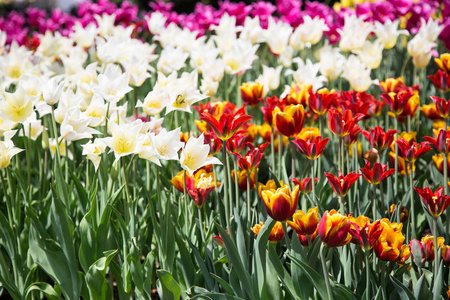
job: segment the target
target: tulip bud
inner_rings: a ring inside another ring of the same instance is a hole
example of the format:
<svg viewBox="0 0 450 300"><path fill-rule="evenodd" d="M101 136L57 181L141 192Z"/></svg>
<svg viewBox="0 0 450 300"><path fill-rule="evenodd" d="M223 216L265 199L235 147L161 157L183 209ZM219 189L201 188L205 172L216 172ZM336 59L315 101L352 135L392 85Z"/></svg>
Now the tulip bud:
<svg viewBox="0 0 450 300"><path fill-rule="evenodd" d="M367 151L364 155L364 158L369 161L369 162L374 163L377 161L378 157L378 150L374 148L371 148L373 149Z"/></svg>

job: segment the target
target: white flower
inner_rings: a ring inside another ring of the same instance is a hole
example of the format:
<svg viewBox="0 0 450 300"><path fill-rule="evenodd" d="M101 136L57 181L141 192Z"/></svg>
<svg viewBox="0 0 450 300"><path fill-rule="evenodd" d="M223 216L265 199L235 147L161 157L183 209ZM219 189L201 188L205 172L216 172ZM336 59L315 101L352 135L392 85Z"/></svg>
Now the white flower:
<svg viewBox="0 0 450 300"><path fill-rule="evenodd" d="M184 67L186 59L188 58L189 54L184 52L181 48L175 48L169 45L162 50L160 57L157 64L157 70L167 75L175 71L177 71Z"/></svg>
<svg viewBox="0 0 450 300"><path fill-rule="evenodd" d="M128 86L129 80L129 73L121 73L119 66L115 65L109 65L105 71L105 73L98 76L98 85L94 88L94 92L102 96L105 101L110 102L117 102L122 99L125 95L133 89Z"/></svg>
<svg viewBox="0 0 450 300"><path fill-rule="evenodd" d="M313 20L310 16L307 15L303 17L304 22L297 27L291 36L289 42L291 46L296 50L301 51L305 46L310 47L318 43L323 36L323 32L329 30L329 27L325 24L325 20L316 16Z"/></svg>
<svg viewBox="0 0 450 300"><path fill-rule="evenodd" d="M353 51L362 47L368 36L373 30L373 25L359 18L355 15L345 15L345 21L343 29L337 29L341 36L339 46L343 52Z"/></svg>
<svg viewBox="0 0 450 300"><path fill-rule="evenodd" d="M19 153L24 150L16 147L15 146L11 139L15 134L18 130L10 130L12 131L7 131L3 133L4 137L4 141L0 141L0 169L2 169L8 167L13 156Z"/></svg>
<svg viewBox="0 0 450 300"><path fill-rule="evenodd" d="M223 53L223 60L225 64L225 73L234 75L239 74L243 74L246 70L251 68L253 61L258 58L255 53L259 45L252 45L249 41L241 39L235 40L230 49Z"/></svg>
<svg viewBox="0 0 450 300"><path fill-rule="evenodd" d="M83 95L77 90L77 93L74 93L72 89L68 89L64 91L63 90L58 106L55 110L54 115L55 113L55 119L57 123L62 123L64 119L66 112L73 108L79 108L81 107L81 103L83 99ZM44 112L49 111L43 107L42 108ZM44 103L46 106L45 102L41 101L40 103ZM51 111L51 107L49 107L50 109L50 113Z"/></svg>
<svg viewBox="0 0 450 300"><path fill-rule="evenodd" d="M95 138L94 142L90 141L87 144L81 145L83 149L82 155L86 155L87 159L91 160L94 165L96 172L98 168L101 161L101 154L105 152L105 149L106 145L100 140Z"/></svg>
<svg viewBox="0 0 450 300"><path fill-rule="evenodd" d="M98 31L100 36L105 37L112 36L116 15L114 14L108 15L107 13L103 13L102 16L96 14L94 17L96 19L98 26Z"/></svg>
<svg viewBox="0 0 450 300"><path fill-rule="evenodd" d="M384 47L384 45L379 41L381 40L377 40L373 42L367 41L365 42L363 47L359 49L354 51L355 55L356 53L363 64L364 63L367 67L371 69L375 69L378 68L381 62L382 58L382 54Z"/></svg>
<svg viewBox="0 0 450 300"><path fill-rule="evenodd" d="M276 68L272 68L265 65L263 65L263 71L262 76L264 84L266 88L272 90L276 90L279 87L280 83L280 76L282 68L282 66L277 66Z"/></svg>
<svg viewBox="0 0 450 300"><path fill-rule="evenodd" d="M61 134L61 138L66 139L64 140L72 141L87 138L93 138L92 134L100 134L100 132L94 129L89 127L89 123L91 122L91 117L83 116L79 109L74 108L69 111L66 114L60 128Z"/></svg>
<svg viewBox="0 0 450 300"><path fill-rule="evenodd" d="M407 47L408 53L413 59L413 64L418 68L425 68L428 64L431 58L433 50L437 45L435 42L432 42L422 35L417 34L413 39L408 42Z"/></svg>
<svg viewBox="0 0 450 300"><path fill-rule="evenodd" d="M41 92L43 87L44 81L41 76L34 75L29 73L26 73L21 76L19 80L19 84L23 87L27 95L31 97L33 103L35 103L40 100Z"/></svg>
<svg viewBox="0 0 450 300"><path fill-rule="evenodd" d="M144 113L151 116L159 114L169 103L169 95L162 90L157 88L148 93L146 97L144 98L144 102L140 102L142 101L138 99L136 107L140 107L143 108Z"/></svg>
<svg viewBox="0 0 450 300"><path fill-rule="evenodd" d="M269 17L269 22L267 30L265 32L265 40L269 47L271 52L277 55L281 54L285 49L288 46L289 38L292 32L292 28L290 25L280 21L276 22L272 17Z"/></svg>
<svg viewBox="0 0 450 300"><path fill-rule="evenodd" d="M311 60L307 59L305 64L302 59L297 57L294 60L295 63L297 63L298 67L296 71L291 70L287 70L284 74L288 75L292 74L296 84L313 85L313 90L317 90L322 87L327 80L325 76L321 75L317 76L320 67L319 63L313 64Z"/></svg>
<svg viewBox="0 0 450 300"><path fill-rule="evenodd" d="M150 66L147 62L145 58L139 58L136 56L131 56L133 57L129 60L125 60L121 63L127 73L130 74L129 83L133 86L138 87L142 85L146 79L151 77L151 75L147 72L150 68Z"/></svg>
<svg viewBox="0 0 450 300"><path fill-rule="evenodd" d="M284 50L279 56L278 59L280 63L283 67L291 67L294 50L291 46L287 46Z"/></svg>
<svg viewBox="0 0 450 300"><path fill-rule="evenodd" d="M167 160L178 160L178 151L183 147L183 143L180 140L181 127L176 129L168 132L165 128L162 128L160 132L156 136L154 133L150 133L150 137L158 159Z"/></svg>
<svg viewBox="0 0 450 300"><path fill-rule="evenodd" d="M62 141L62 138L60 137L58 138L59 148L59 154L64 157L67 156L71 161L73 158L73 154L70 152L72 151L67 151L67 147L72 143L69 141ZM53 138L51 138L47 141L49 141L49 147L52 158L54 158L55 153L56 151L57 143L55 139Z"/></svg>
<svg viewBox="0 0 450 300"><path fill-rule="evenodd" d="M213 157L208 157L210 150L210 146L204 143L204 138L203 133L197 138L190 137L188 141L182 151L180 158L181 167L188 172L190 176L193 176L193 173L200 168L206 165L215 164L222 164L217 158Z"/></svg>
<svg viewBox="0 0 450 300"><path fill-rule="evenodd" d="M209 77L205 77L201 80L201 84L200 89L201 93L207 96L211 97L215 95L216 94L219 87L219 82L213 80Z"/></svg>
<svg viewBox="0 0 450 300"><path fill-rule="evenodd" d="M397 41L398 36L402 34L408 36L409 32L406 30L398 30L398 27L400 20L396 20L393 22L389 19L383 24L377 21L374 23L375 27L374 31L378 38L384 45L384 49L390 49L394 47Z"/></svg>
<svg viewBox="0 0 450 300"><path fill-rule="evenodd" d="M108 126L112 133L112 137L108 137L100 139L103 142L112 150L109 152L114 152L115 157L115 161L118 161L121 157L137 153L138 147L138 135L140 130L142 126L142 123L134 123L122 124L118 125L113 122L108 122Z"/></svg>
<svg viewBox="0 0 450 300"><path fill-rule="evenodd" d="M236 30L236 17L234 16L229 16L229 14L228 13L224 13L221 18L219 24L220 25L212 25L211 24L210 29L215 31L216 35L220 35L218 36L225 35L234 34L235 36Z"/></svg>
<svg viewBox="0 0 450 300"><path fill-rule="evenodd" d="M433 18L429 18L426 22L424 18L421 18L421 26L416 36L420 36L430 42L435 42L437 38L441 32L444 27L444 25L439 25L440 21L438 19L434 20Z"/></svg>
<svg viewBox="0 0 450 300"><path fill-rule="evenodd" d="M150 133L146 133L148 134L141 134L139 139L139 143L137 152L139 157L150 161L158 165L158 166L162 166L157 156L156 150L154 149L150 135Z"/></svg>
<svg viewBox="0 0 450 300"><path fill-rule="evenodd" d="M33 111L33 105L31 97L27 95L27 94L20 84L17 89L14 93L10 93L6 92L4 93L6 100L0 102L0 116L9 120L13 122L23 123L32 115Z"/></svg>
<svg viewBox="0 0 450 300"><path fill-rule="evenodd" d="M329 50L324 51L320 51L319 58L319 72L327 78L329 82L336 80L342 72L346 61L345 57L340 53L338 48L333 48L335 49L330 48Z"/></svg>
<svg viewBox="0 0 450 300"><path fill-rule="evenodd" d="M42 124L42 120L40 119L36 119L36 114L34 114L23 123L23 127L25 131L25 136L26 136L35 141L36 141L38 137L43 133L44 127ZM23 131L20 131L19 136L23 136Z"/></svg>
<svg viewBox="0 0 450 300"><path fill-rule="evenodd" d="M259 16L255 16L254 18L247 16L245 20L244 26L238 26L238 28L237 28L240 32L239 38L244 39L249 41L253 44L262 43L266 40L264 32L260 25L260 21Z"/></svg>
<svg viewBox="0 0 450 300"><path fill-rule="evenodd" d="M150 17L146 16L144 18L147 23L150 32L154 35L161 33L164 29L165 24L167 20L167 19L162 13L158 12L153 12Z"/></svg>
<svg viewBox="0 0 450 300"><path fill-rule="evenodd" d="M65 83L66 82L62 81L58 84L59 78L57 77L53 77L45 84L42 90L42 95L43 99L47 104L52 105L56 104L60 100L64 87Z"/></svg>
<svg viewBox="0 0 450 300"><path fill-rule="evenodd" d="M350 55L345 65L344 70L342 77L346 79L350 84L353 89L358 92L364 92L369 88L371 84L377 84L379 80L372 80L370 77L371 69L366 67L356 56Z"/></svg>
<svg viewBox="0 0 450 300"><path fill-rule="evenodd" d="M92 100L87 108L83 113L86 117L90 117L91 119L89 126L94 127L96 127L104 124L106 119L107 107L107 105L102 98L98 95L94 95L92 99Z"/></svg>
<svg viewBox="0 0 450 300"><path fill-rule="evenodd" d="M78 45L86 49L87 48L91 47L94 42L95 38L98 34L99 30L96 25L92 23L83 28L82 24L80 22L76 22L76 23L72 28L73 32L70 36L76 41L77 45Z"/></svg>

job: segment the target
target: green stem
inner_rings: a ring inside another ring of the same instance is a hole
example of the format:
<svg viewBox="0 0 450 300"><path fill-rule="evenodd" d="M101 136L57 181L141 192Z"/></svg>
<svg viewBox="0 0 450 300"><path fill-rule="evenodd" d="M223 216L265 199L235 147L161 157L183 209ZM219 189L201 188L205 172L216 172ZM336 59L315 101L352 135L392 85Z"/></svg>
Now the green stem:
<svg viewBox="0 0 450 300"><path fill-rule="evenodd" d="M435 280L437 280L439 271L440 259L440 253L437 241L438 234L437 225L437 218L439 217L433 217L433 225L434 245L434 252L435 256L434 263L434 276Z"/></svg>
<svg viewBox="0 0 450 300"><path fill-rule="evenodd" d="M339 195L340 210L340 214L344 215L345 213L345 208L344 197L340 196Z"/></svg>
<svg viewBox="0 0 450 300"><path fill-rule="evenodd" d="M317 203L317 206L319 206L318 200L316 200L315 193L315 172L314 168L315 160L311 160L311 171L312 189L312 193L313 203ZM305 208L306 210L306 207Z"/></svg>
<svg viewBox="0 0 450 300"><path fill-rule="evenodd" d="M409 164L410 168L410 177L409 175L410 181L410 203L411 207L412 225L412 238L416 238L416 235L417 237L415 226L416 228L415 217L413 190L413 163L410 162Z"/></svg>
<svg viewBox="0 0 450 300"><path fill-rule="evenodd" d="M274 129L272 126L271 131L271 141L270 145L271 149L271 167L273 172L275 172L275 158L274 141Z"/></svg>
<svg viewBox="0 0 450 300"><path fill-rule="evenodd" d="M282 226L284 234L286 244L288 253L291 253L291 242L290 238L288 234L286 223L287 222L281 222L282 224Z"/></svg>
<svg viewBox="0 0 450 300"><path fill-rule="evenodd" d="M230 229L230 206L228 198L228 176L227 163L226 148L224 145L222 149L223 155L223 172L224 184L223 188L224 194L225 214L226 222L226 226L230 233L231 233Z"/></svg>
<svg viewBox="0 0 450 300"><path fill-rule="evenodd" d="M251 201L250 196L250 172L248 172L247 175L247 194L246 192L247 201L246 206L247 204L247 221L248 225L247 228L251 228L251 219L250 215L251 211L250 205ZM249 236L247 239L247 250L250 251L250 243L251 237L250 239L251 234L249 230Z"/></svg>
<svg viewBox="0 0 450 300"><path fill-rule="evenodd" d="M188 203L186 185L187 178L187 174L186 170L184 170L183 177L183 195L184 205L185 227L185 233L189 238L189 219L190 219L188 215Z"/></svg>
<svg viewBox="0 0 450 300"><path fill-rule="evenodd" d="M369 252L367 249L365 252L365 256L366 274L366 299L369 300L371 299L370 294L370 269L369 256Z"/></svg>
<svg viewBox="0 0 450 300"><path fill-rule="evenodd" d="M236 201L235 204L236 211L239 217L240 212L239 207L240 206L239 199L239 182L237 158L233 160L235 177L234 175L235 190L235 197ZM247 175L249 175L248 173Z"/></svg>
<svg viewBox="0 0 450 300"><path fill-rule="evenodd" d="M278 167L278 178L280 181L281 175L282 157L282 136L279 132L278 134Z"/></svg>
<svg viewBox="0 0 450 300"><path fill-rule="evenodd" d="M290 143L291 153L291 166L292 178L295 178L296 174L295 173L295 153L296 155L295 149L295 145L292 143Z"/></svg>
<svg viewBox="0 0 450 300"><path fill-rule="evenodd" d="M373 212L373 221L374 223L376 219L377 221L377 210L376 203L377 205L376 196L376 189L377 185L374 184L373 187L373 202L372 206Z"/></svg>
<svg viewBox="0 0 450 300"><path fill-rule="evenodd" d="M324 252L325 252L326 247L323 243L322 245L322 249L320 251L320 255L323 273L326 285L326 286L328 297L329 300L333 300L333 294L331 288L330 282L329 275L326 264Z"/></svg>

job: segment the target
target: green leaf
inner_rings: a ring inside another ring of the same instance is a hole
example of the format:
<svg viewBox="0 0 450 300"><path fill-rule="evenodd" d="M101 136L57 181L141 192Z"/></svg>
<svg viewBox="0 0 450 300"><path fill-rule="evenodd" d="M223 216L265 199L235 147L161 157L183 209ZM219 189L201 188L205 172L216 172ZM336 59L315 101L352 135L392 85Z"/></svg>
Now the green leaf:
<svg viewBox="0 0 450 300"><path fill-rule="evenodd" d="M157 270L158 279L157 282L158 292L161 298L162 299L175 300L179 300L181 296L181 289L179 285L173 278L171 273L165 270Z"/></svg>
<svg viewBox="0 0 450 300"><path fill-rule="evenodd" d="M231 295L235 295L231 286L223 279L215 274L211 273L210 275L219 282L219 283L224 289L226 293Z"/></svg>
<svg viewBox="0 0 450 300"><path fill-rule="evenodd" d="M293 234L292 239L292 256L296 258L300 261L305 261L306 257L304 251L297 234ZM308 276L304 273L303 269L296 264L291 264L291 268L292 278L293 282L304 282L308 280ZM312 296L313 290L313 285L293 285L301 299L308 299Z"/></svg>
<svg viewBox="0 0 450 300"><path fill-rule="evenodd" d="M251 299L257 299L257 296L254 295L254 293L249 275L243 264L236 247L230 236L219 224L215 223L216 228L217 227L224 242L227 254L228 259L231 263L236 271L237 275L243 286L243 287Z"/></svg>
<svg viewBox="0 0 450 300"><path fill-rule="evenodd" d="M298 265L299 267L303 269L303 271L309 279L310 283L313 284L320 296L324 299L328 299L328 296L325 281L323 277L308 265L294 257L290 255L288 255L291 259L293 263Z"/></svg>
<svg viewBox="0 0 450 300"><path fill-rule="evenodd" d="M301 299L298 295L294 287L294 286L291 275L289 273L284 267L281 262L278 256L274 247L274 245L269 245L269 257L270 261L274 267L283 285L292 297L296 299Z"/></svg>
<svg viewBox="0 0 450 300"><path fill-rule="evenodd" d="M63 176L61 169L60 160L57 154L55 157L53 172L55 182L52 185L52 190L54 185L56 189L56 193L59 198L63 200L64 205L65 205L68 209L70 205L69 194L69 189L67 184Z"/></svg>
<svg viewBox="0 0 450 300"><path fill-rule="evenodd" d="M260 297L262 297L266 278L267 278L266 265L267 265L266 261L267 245L269 236L272 229L276 222L276 221L269 217L268 218L258 235L255 244L255 264L256 270L255 275L257 280L258 290Z"/></svg>
<svg viewBox="0 0 450 300"><path fill-rule="evenodd" d="M243 300L243 299L238 297L225 294L215 293L210 293L206 294L198 295L192 298L194 300L194 299L197 300Z"/></svg>
<svg viewBox="0 0 450 300"><path fill-rule="evenodd" d="M61 300L63 299L53 288L50 284L43 282L36 282L28 288L27 287L25 299L27 299L27 300L31 299L31 294L33 291L37 291L45 294L45 298L51 300Z"/></svg>
<svg viewBox="0 0 450 300"><path fill-rule="evenodd" d="M205 280L206 287L209 291L214 289L214 280L211 276L210 270L208 270L207 265L206 267L205 261L201 256L200 252L198 250L186 236L186 238L193 252L198 264L199 264L200 269ZM183 260L183 264L187 263L189 269L189 265L192 265L193 270L195 268L189 258L188 263L184 258ZM179 242L183 243L182 241ZM178 239L177 242L178 244Z"/></svg>
<svg viewBox="0 0 450 300"><path fill-rule="evenodd" d="M86 213L86 210L90 202L86 190L83 186L78 178L78 176L75 176L71 170L69 168L69 172L71 176L73 182L74 182L79 201L80 201L80 208L83 215Z"/></svg>
<svg viewBox="0 0 450 300"><path fill-rule="evenodd" d="M414 290L414 295L415 299L429 299L429 294L427 282L425 278L425 277L424 273L419 279L416 284Z"/></svg>
<svg viewBox="0 0 450 300"><path fill-rule="evenodd" d="M411 291L398 280L390 275L390 277L389 275L391 281L394 285L396 289L397 292L402 300L413 300L415 299L414 296Z"/></svg>
<svg viewBox="0 0 450 300"><path fill-rule="evenodd" d="M441 295L443 287L443 261L441 261L438 275L436 279L435 280L433 288L433 300L439 300L443 297Z"/></svg>
<svg viewBox="0 0 450 300"><path fill-rule="evenodd" d="M111 261L117 254L119 250L111 250L104 252L105 256L99 259L92 264L86 274L86 282L88 286L90 297L90 299L111 299L113 295L113 291L112 291L108 281L105 279L106 271Z"/></svg>
<svg viewBox="0 0 450 300"><path fill-rule="evenodd" d="M78 274L78 262L75 251L72 233L73 229L73 224L69 217L63 204L58 197L54 195L51 207L50 220L51 218L51 227L55 233L67 261L67 263L70 272L65 276L70 276L71 284L65 287L70 288L65 290L72 300L80 296L81 284Z"/></svg>

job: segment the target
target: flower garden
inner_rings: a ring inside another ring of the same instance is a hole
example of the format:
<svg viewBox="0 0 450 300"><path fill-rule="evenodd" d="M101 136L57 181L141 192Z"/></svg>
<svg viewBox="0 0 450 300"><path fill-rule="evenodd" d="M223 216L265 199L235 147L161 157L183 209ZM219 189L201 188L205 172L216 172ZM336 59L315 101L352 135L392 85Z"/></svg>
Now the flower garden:
<svg viewBox="0 0 450 300"><path fill-rule="evenodd" d="M11 12L0 19L0 294L7 299L319 299L447 299L450 295L450 130L450 0L343 1L331 7L321 3L296 0L260 1L249 5L224 1L216 7L198 3L191 14L178 14L171 3L153 1L145 12L126 1L119 5L104 0L80 3L74 15L30 8L23 12Z"/></svg>

